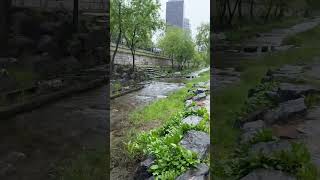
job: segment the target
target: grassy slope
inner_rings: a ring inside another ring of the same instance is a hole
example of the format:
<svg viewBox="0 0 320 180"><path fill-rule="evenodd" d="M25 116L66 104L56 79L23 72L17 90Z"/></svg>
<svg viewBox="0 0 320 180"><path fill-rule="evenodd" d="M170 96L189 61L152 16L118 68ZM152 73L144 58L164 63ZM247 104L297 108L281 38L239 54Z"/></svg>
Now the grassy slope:
<svg viewBox="0 0 320 180"><path fill-rule="evenodd" d="M233 126L235 123L235 112L239 110L246 99L248 90L258 84L268 69L276 68L282 65L300 62L307 62L313 58L311 57L320 56L320 26L314 29L291 38L299 38L301 41L302 47L298 49L294 49L284 52L274 54L258 59L254 62L248 63L242 65L244 70L241 75L241 82L235 86L227 88L223 91L214 94L213 110L214 116L214 129L211 134L213 139L214 156L213 158L216 165L214 168L215 174L222 179L224 176L223 172L221 171L219 163L223 162L223 160L227 159L231 152L233 152L237 146L236 141L239 136L239 130Z"/></svg>
<svg viewBox="0 0 320 180"><path fill-rule="evenodd" d="M210 78L209 72L207 72L200 74L200 77L199 77L187 82L186 87L169 95L168 98L156 101L145 107L132 112L130 116L132 121L134 125L132 129L127 131L129 137L125 138L129 140L131 135L135 134L135 129L144 124L142 122L153 121L159 121L163 122L169 117L177 112L182 111L184 107L184 98L188 95L187 91L188 87L191 87L193 83L200 82L208 81ZM109 162L109 157L106 156L105 151L103 147L99 147L97 151L88 152L84 152L79 155L75 159L68 162L62 162L58 170L59 175L59 179L64 180L87 180L92 179L99 180L106 179L107 171L106 166L106 162ZM122 153L123 156L128 155L124 152ZM121 151L126 151L122 148Z"/></svg>

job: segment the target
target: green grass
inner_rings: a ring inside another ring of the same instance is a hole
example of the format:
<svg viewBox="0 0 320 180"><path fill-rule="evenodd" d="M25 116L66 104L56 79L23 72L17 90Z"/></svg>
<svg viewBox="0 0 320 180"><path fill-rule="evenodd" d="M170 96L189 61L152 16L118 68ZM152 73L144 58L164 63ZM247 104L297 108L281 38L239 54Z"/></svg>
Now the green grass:
<svg viewBox="0 0 320 180"><path fill-rule="evenodd" d="M214 151L212 162L214 162L213 168L218 179L226 178L224 172L221 168L220 164L227 160L235 150L237 147L237 142L239 135L239 129L235 125L237 117L237 112L240 111L247 98L248 90L258 85L262 78L266 73L268 69L278 68L282 65L309 61L316 56L320 56L320 47L318 46L320 43L320 27L316 27L316 28L304 33L299 34L296 36L302 39L302 44L301 48L295 49L266 56L259 59L241 64L242 70L240 83L215 93L213 99L214 99L213 106L214 122L212 126L211 135Z"/></svg>
<svg viewBox="0 0 320 180"><path fill-rule="evenodd" d="M90 179L99 180L103 180L107 179L107 163L109 162L109 158L107 153L106 152L105 148L99 147L95 150L91 150L83 151L77 156L73 159L64 161L65 162L60 162L57 169L59 177L55 179L64 180L92 180Z"/></svg>
<svg viewBox="0 0 320 180"><path fill-rule="evenodd" d="M286 28L296 24L304 19L295 17L294 18L290 18L282 20L275 20L265 23L264 24L262 20L258 23L254 24L250 23L250 25L246 24L244 26L242 22L238 27L226 32L226 36L229 41L233 42L238 43L245 39L251 38L255 36L257 32L261 33L270 31L271 30L275 28Z"/></svg>
<svg viewBox="0 0 320 180"><path fill-rule="evenodd" d="M154 102L147 106L138 109L129 114L129 118L133 123L137 124L150 121L158 121L163 122L169 118L171 116L177 112L183 111L184 107L184 101L188 95L187 91L194 83L207 81L211 78L209 72L205 72L199 75L201 76L187 82L185 87L175 92L170 94L167 98L158 100Z"/></svg>

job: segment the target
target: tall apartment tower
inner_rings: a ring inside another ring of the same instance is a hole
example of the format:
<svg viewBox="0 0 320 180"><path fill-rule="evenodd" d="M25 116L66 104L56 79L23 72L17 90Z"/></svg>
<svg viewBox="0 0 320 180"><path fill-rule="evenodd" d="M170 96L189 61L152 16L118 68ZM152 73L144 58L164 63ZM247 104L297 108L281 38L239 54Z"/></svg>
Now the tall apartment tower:
<svg viewBox="0 0 320 180"><path fill-rule="evenodd" d="M184 28L184 0L169 0L166 4L166 22L168 25L175 26L177 27Z"/></svg>
<svg viewBox="0 0 320 180"><path fill-rule="evenodd" d="M191 32L190 21L188 18L184 18L184 24L183 28L187 31Z"/></svg>

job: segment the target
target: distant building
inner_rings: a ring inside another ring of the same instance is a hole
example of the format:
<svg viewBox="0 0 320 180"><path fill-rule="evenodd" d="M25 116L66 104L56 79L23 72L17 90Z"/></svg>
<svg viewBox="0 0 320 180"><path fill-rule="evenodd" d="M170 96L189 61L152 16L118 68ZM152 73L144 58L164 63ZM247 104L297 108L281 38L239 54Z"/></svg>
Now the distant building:
<svg viewBox="0 0 320 180"><path fill-rule="evenodd" d="M184 28L184 0L169 0L166 4L166 23L169 25L178 27L183 28Z"/></svg>
<svg viewBox="0 0 320 180"><path fill-rule="evenodd" d="M185 29L187 31L191 32L190 24L190 20L188 18L184 18L184 22L183 29Z"/></svg>

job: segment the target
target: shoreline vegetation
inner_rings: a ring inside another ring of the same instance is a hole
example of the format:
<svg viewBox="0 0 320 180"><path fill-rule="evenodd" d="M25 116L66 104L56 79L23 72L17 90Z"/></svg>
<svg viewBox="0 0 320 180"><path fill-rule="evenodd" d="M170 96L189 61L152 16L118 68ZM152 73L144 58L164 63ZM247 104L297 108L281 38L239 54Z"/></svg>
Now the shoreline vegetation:
<svg viewBox="0 0 320 180"><path fill-rule="evenodd" d="M318 25L316 28L287 38L286 42L295 42L295 39L299 39L299 47L291 49L287 51L272 54L259 58L255 61L247 62L241 65L242 72L241 73L241 81L236 85L228 87L221 91L214 93L213 112L215 121L212 133L211 135L214 149L213 160L214 163L212 169L217 178L229 178L224 168L226 168L224 162L230 160L232 155L238 147L238 137L240 137L240 130L237 124L238 113L242 110L248 97L248 91L258 85L261 81L261 80L268 70L278 68L283 65L287 64L302 63L306 63L316 57L320 56L319 46L320 32L320 28Z"/></svg>

